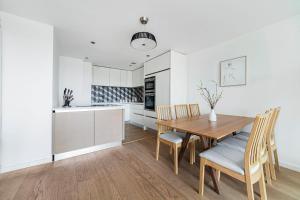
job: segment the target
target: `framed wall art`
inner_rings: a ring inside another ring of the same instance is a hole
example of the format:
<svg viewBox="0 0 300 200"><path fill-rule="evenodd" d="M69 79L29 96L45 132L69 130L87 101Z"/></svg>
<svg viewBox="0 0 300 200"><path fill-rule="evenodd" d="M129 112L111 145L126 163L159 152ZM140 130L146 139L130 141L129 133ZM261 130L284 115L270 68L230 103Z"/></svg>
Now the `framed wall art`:
<svg viewBox="0 0 300 200"><path fill-rule="evenodd" d="M220 87L235 86L247 85L246 84L246 78L247 74L246 69L247 60L246 56L241 56L243 57L239 57L222 61L220 63Z"/></svg>

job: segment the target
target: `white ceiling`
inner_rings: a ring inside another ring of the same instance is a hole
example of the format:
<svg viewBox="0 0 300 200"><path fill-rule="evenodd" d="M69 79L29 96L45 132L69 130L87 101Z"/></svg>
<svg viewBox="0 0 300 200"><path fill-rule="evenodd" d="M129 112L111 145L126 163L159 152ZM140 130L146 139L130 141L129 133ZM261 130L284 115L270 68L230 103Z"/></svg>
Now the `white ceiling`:
<svg viewBox="0 0 300 200"><path fill-rule="evenodd" d="M4 11L35 20L54 25L59 44L60 55L82 58L87 56L94 64L127 69L133 69L139 67L147 59L145 55L149 54L153 57L171 49L187 54L209 47L262 27L264 26L300 13L300 0L295 0L0 0L0 8ZM131 48L129 43L133 33L143 30L151 32L155 35L158 42L157 48L148 52L140 52ZM140 25L138 20L140 16L147 16L151 19L146 27ZM135 66L129 67L130 62L137 62ZM93 40L97 43L93 46L89 42Z"/></svg>

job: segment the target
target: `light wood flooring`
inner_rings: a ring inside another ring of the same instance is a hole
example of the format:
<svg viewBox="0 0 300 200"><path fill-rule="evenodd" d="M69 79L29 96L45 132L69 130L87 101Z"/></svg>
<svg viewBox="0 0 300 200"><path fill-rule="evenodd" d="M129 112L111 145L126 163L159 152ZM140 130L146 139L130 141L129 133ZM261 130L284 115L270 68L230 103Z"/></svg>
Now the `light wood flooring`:
<svg viewBox="0 0 300 200"><path fill-rule="evenodd" d="M123 145L122 147L113 148L64 160L3 174L0 175L0 199L3 200L13 199L17 200L38 199L63 199L67 200L118 199L138 200L183 199L200 199L198 192L198 165L189 165L187 158L188 153L182 162L179 167L179 174L177 177L173 172L173 165L168 147L161 145L161 152L159 161L155 161L155 141L154 137L146 137L145 139ZM283 168L278 175L278 180L267 186L267 193L269 199L287 200L292 199L300 199L300 174ZM201 199L246 199L246 189L244 184L225 175L222 174L220 184L221 195L216 194L211 188L212 184L208 176L206 178L204 197ZM259 191L257 185L255 185L255 192ZM258 194L255 199L259 199Z"/></svg>
<svg viewBox="0 0 300 200"><path fill-rule="evenodd" d="M156 133L152 131L145 131L141 128L128 123L126 123L125 126L125 139L123 140L123 144L127 144L128 143L133 142L144 139L148 137L155 136Z"/></svg>

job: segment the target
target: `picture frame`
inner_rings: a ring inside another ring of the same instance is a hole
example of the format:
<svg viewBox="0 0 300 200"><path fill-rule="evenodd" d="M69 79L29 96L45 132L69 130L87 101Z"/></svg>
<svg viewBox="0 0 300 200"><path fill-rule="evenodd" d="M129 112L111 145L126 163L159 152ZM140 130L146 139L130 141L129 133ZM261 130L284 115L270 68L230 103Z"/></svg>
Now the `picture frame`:
<svg viewBox="0 0 300 200"><path fill-rule="evenodd" d="M245 56L240 56L242 57L238 57L221 61L220 64L220 87L239 86L241 86L246 85L247 79L247 57Z"/></svg>

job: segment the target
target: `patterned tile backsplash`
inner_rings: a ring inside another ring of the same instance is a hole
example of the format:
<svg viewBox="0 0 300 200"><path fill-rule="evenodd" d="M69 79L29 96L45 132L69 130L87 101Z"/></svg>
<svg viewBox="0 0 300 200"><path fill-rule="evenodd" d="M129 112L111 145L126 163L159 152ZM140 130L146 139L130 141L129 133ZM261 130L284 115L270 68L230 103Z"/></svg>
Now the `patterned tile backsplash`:
<svg viewBox="0 0 300 200"><path fill-rule="evenodd" d="M101 103L125 102L141 102L142 104L144 97L144 86L131 88L132 87L116 87L106 86L92 85L91 92L91 100L92 104Z"/></svg>

